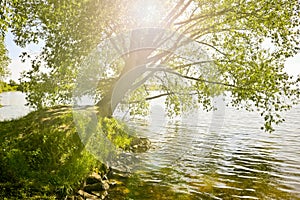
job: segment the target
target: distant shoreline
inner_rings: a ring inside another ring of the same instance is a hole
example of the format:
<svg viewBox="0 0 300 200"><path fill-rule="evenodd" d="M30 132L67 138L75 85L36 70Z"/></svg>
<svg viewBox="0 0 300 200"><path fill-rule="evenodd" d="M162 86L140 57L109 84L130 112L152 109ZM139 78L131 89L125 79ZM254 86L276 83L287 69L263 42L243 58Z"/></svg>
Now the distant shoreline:
<svg viewBox="0 0 300 200"><path fill-rule="evenodd" d="M7 92L22 91L21 85L11 80L10 79L9 83L2 81L0 81L0 93Z"/></svg>

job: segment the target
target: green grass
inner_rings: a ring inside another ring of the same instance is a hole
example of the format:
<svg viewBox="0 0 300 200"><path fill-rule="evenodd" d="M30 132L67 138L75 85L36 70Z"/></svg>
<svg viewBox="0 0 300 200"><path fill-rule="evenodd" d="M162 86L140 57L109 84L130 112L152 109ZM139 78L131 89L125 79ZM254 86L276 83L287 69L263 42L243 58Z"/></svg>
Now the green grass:
<svg viewBox="0 0 300 200"><path fill-rule="evenodd" d="M0 122L0 199L6 198L11 199L47 199L62 198L78 189L86 176L94 170L105 171L106 167L100 163L97 159L86 150L77 133L78 127L75 126L72 110L68 107L57 107L33 112L22 118L11 121ZM131 140L126 131L125 126L112 119L106 118L98 121L97 127L103 131L114 144L118 147L126 148L129 144ZM91 119L87 117L82 123L89 123Z"/></svg>

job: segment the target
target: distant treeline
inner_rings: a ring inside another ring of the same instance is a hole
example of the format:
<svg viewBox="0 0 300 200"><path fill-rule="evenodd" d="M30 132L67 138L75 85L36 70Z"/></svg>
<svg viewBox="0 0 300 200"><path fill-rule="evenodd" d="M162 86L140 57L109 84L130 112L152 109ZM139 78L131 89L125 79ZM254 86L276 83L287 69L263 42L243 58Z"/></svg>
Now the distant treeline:
<svg viewBox="0 0 300 200"><path fill-rule="evenodd" d="M22 91L21 85L12 80L11 79L8 83L0 80L0 93L4 92L15 91Z"/></svg>

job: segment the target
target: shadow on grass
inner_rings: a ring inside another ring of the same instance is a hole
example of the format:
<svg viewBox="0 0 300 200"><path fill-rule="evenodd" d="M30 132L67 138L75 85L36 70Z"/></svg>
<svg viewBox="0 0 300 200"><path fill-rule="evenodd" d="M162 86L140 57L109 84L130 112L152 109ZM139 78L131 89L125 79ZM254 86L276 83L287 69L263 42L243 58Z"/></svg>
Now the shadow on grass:
<svg viewBox="0 0 300 200"><path fill-rule="evenodd" d="M14 198L21 199L28 198L45 199L62 198L78 189L86 176L95 169L106 170L105 166L103 165L88 152L85 149L78 135L73 121L72 110L68 107L57 107L55 108L42 110L33 112L22 118L10 121L0 122L0 198L6 198L10 199Z"/></svg>

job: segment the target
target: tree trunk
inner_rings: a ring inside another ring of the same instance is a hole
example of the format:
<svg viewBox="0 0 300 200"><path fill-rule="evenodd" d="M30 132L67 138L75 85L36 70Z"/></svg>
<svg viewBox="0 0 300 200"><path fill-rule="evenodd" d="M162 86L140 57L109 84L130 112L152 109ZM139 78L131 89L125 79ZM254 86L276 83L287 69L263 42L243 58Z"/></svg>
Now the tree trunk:
<svg viewBox="0 0 300 200"><path fill-rule="evenodd" d="M156 36L150 31L146 29L141 30L133 30L131 36L130 49L128 53L125 57L125 64L123 69L119 77L113 82L108 91L100 101L96 105L99 111L98 115L102 117L112 117L113 113L116 108L118 103L120 103L128 91L129 92L131 90L134 83L138 78L144 74L147 70L146 63L147 65L149 55L155 50L153 42ZM114 98L112 102L113 96Z"/></svg>

